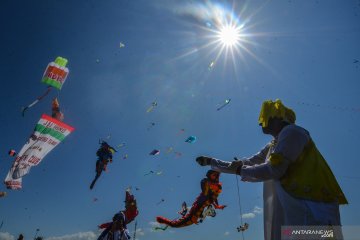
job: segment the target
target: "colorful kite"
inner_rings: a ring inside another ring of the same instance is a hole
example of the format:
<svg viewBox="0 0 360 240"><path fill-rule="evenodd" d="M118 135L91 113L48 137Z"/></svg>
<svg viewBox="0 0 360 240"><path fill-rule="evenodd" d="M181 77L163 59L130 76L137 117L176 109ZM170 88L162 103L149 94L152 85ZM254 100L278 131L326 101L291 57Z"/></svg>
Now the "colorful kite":
<svg viewBox="0 0 360 240"><path fill-rule="evenodd" d="M5 183L8 189L22 189L22 177L30 172L31 167L38 165L46 155L68 136L74 129L74 128L47 115L43 114L40 119L35 128L33 133L27 142L20 151L17 156L14 162L5 179Z"/></svg>
<svg viewBox="0 0 360 240"><path fill-rule="evenodd" d="M218 111L225 107L226 106L230 103L231 99L226 99L224 103L218 108L217 107L217 111Z"/></svg>
<svg viewBox="0 0 360 240"><path fill-rule="evenodd" d="M54 98L52 102L52 117L60 121L63 121L64 119L64 115L60 110L60 106L58 101L57 98Z"/></svg>
<svg viewBox="0 0 360 240"><path fill-rule="evenodd" d="M165 224L171 227L178 228L187 226L198 223L198 219L203 217L203 212L206 207L213 205L217 209L223 209L227 206L223 205L219 205L217 199L222 190L221 184L219 180L220 173L212 170L207 171L206 178L201 180L201 187L202 191L193 204L189 212L184 216L179 219L175 220L170 220L161 216L156 217L157 223Z"/></svg>
<svg viewBox="0 0 360 240"><path fill-rule="evenodd" d="M49 63L44 73L42 78L42 82L48 85L50 85L49 86L44 94L37 98L36 100L26 107L23 107L22 114L24 116L26 110L31 107L38 103L41 100L49 93L52 87L57 88L55 89L61 90L62 86L64 83L66 79L69 72L69 70L66 66L66 65L68 61L67 59L61 57L57 57L55 61L56 62L53 62Z"/></svg>
<svg viewBox="0 0 360 240"><path fill-rule="evenodd" d="M10 157L11 155L12 157L16 155L16 151L12 149L11 150L10 149L8 153Z"/></svg>
<svg viewBox="0 0 360 240"><path fill-rule="evenodd" d="M188 143L192 143L196 142L197 139L196 136L190 136L184 141Z"/></svg>
<svg viewBox="0 0 360 240"><path fill-rule="evenodd" d="M123 210L115 214L111 222L104 223L98 226L100 227L98 228L105 229L101 234L98 239L108 239L112 236L114 238L110 238L112 239L116 239L127 240L131 239L130 234L127 228L127 224L131 223L136 217L137 216L139 212L138 212L136 200L132 194L131 195L129 191L126 191L125 206L125 210Z"/></svg>
<svg viewBox="0 0 360 240"><path fill-rule="evenodd" d="M94 189L93 188L97 180L100 176L103 171L106 171L108 162L112 162L113 153L117 152L114 148L110 146L107 142L103 141L101 143L101 147L97 150L96 155L98 156L98 160L96 162L96 167L95 172L96 170L96 175L90 186L90 189Z"/></svg>

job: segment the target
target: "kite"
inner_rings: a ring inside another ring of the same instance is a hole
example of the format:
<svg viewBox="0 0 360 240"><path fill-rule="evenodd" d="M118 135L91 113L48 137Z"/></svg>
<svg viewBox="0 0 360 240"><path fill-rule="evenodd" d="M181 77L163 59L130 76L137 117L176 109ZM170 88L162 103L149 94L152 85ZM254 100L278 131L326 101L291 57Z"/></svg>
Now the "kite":
<svg viewBox="0 0 360 240"><path fill-rule="evenodd" d="M127 224L131 223L135 219L139 212L138 212L136 200L130 191L126 191L125 204L125 209L115 214L111 222L104 223L98 226L101 229L105 229L98 238L98 240L113 239L130 240L130 234L127 228Z"/></svg>
<svg viewBox="0 0 360 240"><path fill-rule="evenodd" d="M154 124L156 123L152 122L151 125L146 129L149 130L156 125Z"/></svg>
<svg viewBox="0 0 360 240"><path fill-rule="evenodd" d="M63 121L64 119L64 115L60 110L60 106L58 101L57 98L54 98L52 102L52 117L60 121Z"/></svg>
<svg viewBox="0 0 360 240"><path fill-rule="evenodd" d="M43 114L35 127L33 134L31 135L29 139L20 151L14 161L14 162L5 179L5 183L8 189L22 189L22 177L30 172L31 167L38 165L46 155L68 136L74 129L74 128L45 114Z"/></svg>
<svg viewBox="0 0 360 240"><path fill-rule="evenodd" d="M119 47L121 48L125 47L125 44L121 42L120 41Z"/></svg>
<svg viewBox="0 0 360 240"><path fill-rule="evenodd" d="M154 171L151 171L145 174L143 175L146 176L154 173Z"/></svg>
<svg viewBox="0 0 360 240"><path fill-rule="evenodd" d="M157 105L157 102L153 102L151 106L147 109L147 113L151 112Z"/></svg>
<svg viewBox="0 0 360 240"><path fill-rule="evenodd" d="M10 157L11 155L12 157L16 155L16 151L12 149L11 150L10 149L8 153Z"/></svg>
<svg viewBox="0 0 360 240"><path fill-rule="evenodd" d="M92 190L97 180L100 176L102 172L102 171L106 171L107 165L110 162L112 162L113 153L117 151L106 142L104 141L101 142L101 147L97 150L96 155L98 156L98 160L96 162L96 175L90 186L90 190L91 188Z"/></svg>
<svg viewBox="0 0 360 240"><path fill-rule="evenodd" d="M5 192L1 191L0 194L0 198L4 197L8 194Z"/></svg>
<svg viewBox="0 0 360 240"><path fill-rule="evenodd" d="M178 135L183 134L185 131L185 129L180 129L180 132L179 130Z"/></svg>
<svg viewBox="0 0 360 240"><path fill-rule="evenodd" d="M157 203L157 205L158 205L165 201L165 199L161 199L160 202Z"/></svg>
<svg viewBox="0 0 360 240"><path fill-rule="evenodd" d="M155 230L160 230L164 231L170 226L167 225L163 227L161 227L157 226L152 229L154 230L157 231Z"/></svg>
<svg viewBox="0 0 360 240"><path fill-rule="evenodd" d="M184 141L188 143L192 143L196 142L197 139L196 136L190 136Z"/></svg>
<svg viewBox="0 0 360 240"><path fill-rule="evenodd" d="M187 212L188 211L186 202L184 201L182 204L182 208L178 213L183 216L185 216Z"/></svg>
<svg viewBox="0 0 360 240"><path fill-rule="evenodd" d="M220 110L229 104L231 100L232 99L226 99L222 105L218 108L217 109L218 112Z"/></svg>
<svg viewBox="0 0 360 240"><path fill-rule="evenodd" d="M212 205L209 205L203 212L201 216L200 215L200 219L199 222L202 223L203 221L207 216L214 217L216 216L216 212Z"/></svg>
<svg viewBox="0 0 360 240"><path fill-rule="evenodd" d="M125 154L123 157L124 160L128 158L128 154Z"/></svg>
<svg viewBox="0 0 360 240"><path fill-rule="evenodd" d="M244 223L244 224L238 227L237 228L238 232L244 231L248 229L249 225L248 223Z"/></svg>
<svg viewBox="0 0 360 240"><path fill-rule="evenodd" d="M209 65L208 64L208 69L209 71L213 69L215 65L215 61L211 61Z"/></svg>
<svg viewBox="0 0 360 240"><path fill-rule="evenodd" d="M49 93L52 88L53 87L59 90L61 90L62 86L64 83L66 79L69 72L69 70L66 66L68 61L67 59L61 57L57 57L54 62L49 63L44 73L42 78L42 82L48 85L49 85L45 93L36 99L36 100L26 107L23 107L22 112L23 117L24 116L25 112L28 108L32 107L44 98Z"/></svg>
<svg viewBox="0 0 360 240"><path fill-rule="evenodd" d="M206 178L201 180L201 187L202 191L196 199L193 204L189 212L184 216L179 219L175 220L170 220L161 216L156 217L157 223L165 224L171 227L178 228L187 226L198 223L198 219L203 217L203 212L206 207L213 205L217 209L224 209L227 205L219 205L217 199L222 190L222 185L219 180L220 173L212 170L207 171Z"/></svg>
<svg viewBox="0 0 360 240"><path fill-rule="evenodd" d="M157 150L156 149L152 150L149 154L150 155L158 155L160 152L160 150Z"/></svg>

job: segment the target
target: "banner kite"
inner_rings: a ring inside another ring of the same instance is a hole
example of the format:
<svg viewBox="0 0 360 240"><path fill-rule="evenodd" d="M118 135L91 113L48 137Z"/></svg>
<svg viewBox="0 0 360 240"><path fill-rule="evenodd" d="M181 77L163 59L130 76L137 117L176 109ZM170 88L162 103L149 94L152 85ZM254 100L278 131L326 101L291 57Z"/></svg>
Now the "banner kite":
<svg viewBox="0 0 360 240"><path fill-rule="evenodd" d="M22 177L30 172L31 167L39 164L46 155L69 135L74 129L74 128L45 114L43 114L40 119L35 128L33 133L18 154L14 162L5 179L5 183L8 189L22 189Z"/></svg>

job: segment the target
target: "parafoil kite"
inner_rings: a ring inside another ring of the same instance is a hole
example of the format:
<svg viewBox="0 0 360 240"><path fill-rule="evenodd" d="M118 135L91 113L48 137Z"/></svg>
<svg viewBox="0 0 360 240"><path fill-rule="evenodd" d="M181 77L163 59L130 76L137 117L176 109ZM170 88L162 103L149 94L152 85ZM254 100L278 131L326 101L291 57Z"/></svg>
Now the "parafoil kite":
<svg viewBox="0 0 360 240"><path fill-rule="evenodd" d="M115 214L111 222L104 223L98 226L101 229L105 229L98 238L98 240L113 239L127 240L130 239L130 234L127 228L127 224L131 223L135 219L139 212L138 212L136 200L132 194L128 191L126 191L125 204L125 209Z"/></svg>
<svg viewBox="0 0 360 240"><path fill-rule="evenodd" d="M68 61L67 59L61 57L57 57L55 61L48 64L48 65L44 73L42 78L42 82L48 85L49 85L45 93L38 97L36 100L26 107L23 107L22 114L24 116L26 110L31 107L38 103L41 100L49 93L52 87L57 88L55 89L61 90L62 87L68 75L69 71L69 70L66 66L66 65Z"/></svg>
<svg viewBox="0 0 360 240"><path fill-rule="evenodd" d="M178 228L187 226L198 223L198 219L202 217L205 208L210 205L214 205L215 209L222 209L226 207L225 205L219 205L217 199L222 190L222 185L219 180L220 173L212 170L207 171L206 178L201 180L201 185L202 191L193 204L189 212L184 216L179 219L175 220L170 220L161 216L156 217L157 222L162 223L160 224L165 224L171 227Z"/></svg>
<svg viewBox="0 0 360 240"><path fill-rule="evenodd" d="M22 177L30 172L31 167L38 165L46 155L68 136L74 129L74 128L45 114L43 114L40 119L35 128L33 133L18 154L14 162L5 179L5 183L8 189L22 189Z"/></svg>

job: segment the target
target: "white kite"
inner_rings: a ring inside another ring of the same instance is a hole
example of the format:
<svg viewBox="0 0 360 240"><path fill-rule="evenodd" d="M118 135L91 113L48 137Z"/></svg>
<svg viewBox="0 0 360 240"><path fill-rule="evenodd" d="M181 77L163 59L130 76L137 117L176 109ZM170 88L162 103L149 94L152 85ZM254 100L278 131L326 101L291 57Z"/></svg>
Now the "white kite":
<svg viewBox="0 0 360 240"><path fill-rule="evenodd" d="M43 114L40 119L35 128L33 133L18 154L14 162L5 179L5 184L8 189L22 189L22 177L29 173L32 166L38 165L46 155L69 135L74 129L74 128L64 123L45 114Z"/></svg>

